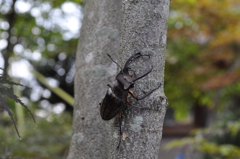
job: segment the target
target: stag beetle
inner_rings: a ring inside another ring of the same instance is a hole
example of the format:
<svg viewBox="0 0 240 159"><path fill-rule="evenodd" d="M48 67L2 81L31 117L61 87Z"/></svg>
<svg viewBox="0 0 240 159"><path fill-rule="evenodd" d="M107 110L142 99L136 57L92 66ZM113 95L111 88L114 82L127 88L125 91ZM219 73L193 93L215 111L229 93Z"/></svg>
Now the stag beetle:
<svg viewBox="0 0 240 159"><path fill-rule="evenodd" d="M116 77L117 82L112 86L108 84L109 89L108 90L104 98L100 104L100 114L103 120L110 120L116 116L118 113L119 115L120 131L120 135L122 135L121 126L122 119L121 117L121 113L124 108L125 108L126 104L127 103L133 106L137 107L141 109L145 109L154 110L154 109L132 105L127 97L129 93L134 99L139 100L143 99L159 88L160 88L161 84L156 88L146 93L144 93L145 95L139 98L133 94L133 92L129 90L134 87L134 82L144 77L150 73L152 71L153 67L150 69L141 74L134 75L136 73L130 74L130 69L131 71L130 65L134 60L143 56L148 56L146 57L150 58L150 55L143 55L140 53L135 53L127 60L122 70L121 66L116 62L115 62L109 54L107 54L111 60L121 68L120 72ZM120 137L119 143L117 147L117 150L119 147L121 142L121 138Z"/></svg>
<svg viewBox="0 0 240 159"><path fill-rule="evenodd" d="M126 103L136 107L141 108L153 110L149 108L136 106L131 104L127 97L129 93L134 99L139 100L143 99L148 96L157 89L160 88L161 84L156 88L144 94L145 95L139 98L133 94L133 92L129 90L134 87L134 82L144 77L150 73L152 71L153 67L150 69L141 74L134 75L136 74L130 74L129 70L130 71L131 70L130 65L134 60L138 58L144 56L148 56L146 57L150 58L150 55L143 55L140 53L135 53L127 60L123 68L123 70L120 65L115 62L109 54L107 54L111 60L121 68L120 72L116 77L117 82L112 86L113 85L107 85L109 88L104 98L100 104L100 114L103 120L110 120L115 117L118 113L121 113L122 109L125 107ZM121 130L120 128L120 132L121 134Z"/></svg>

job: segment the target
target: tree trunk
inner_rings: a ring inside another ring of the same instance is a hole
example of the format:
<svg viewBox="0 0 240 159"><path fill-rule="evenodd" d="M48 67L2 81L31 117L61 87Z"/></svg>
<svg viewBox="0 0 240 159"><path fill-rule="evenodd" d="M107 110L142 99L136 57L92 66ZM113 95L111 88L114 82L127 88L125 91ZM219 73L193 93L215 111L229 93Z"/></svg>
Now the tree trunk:
<svg viewBox="0 0 240 159"><path fill-rule="evenodd" d="M107 155L108 148L110 127L109 123L102 120L100 116L100 108L99 104L106 93L108 83L112 83L117 72L117 66L108 58L107 53L113 55L116 59L116 55L119 51L120 43L121 1L115 0L87 0L86 4L84 7L84 16L78 48L76 56L75 90L75 102L74 109L73 132L68 159L104 159L108 158Z"/></svg>
<svg viewBox="0 0 240 159"><path fill-rule="evenodd" d="M12 44L10 39L12 38L12 32L11 32L13 28L16 18L16 13L14 9L16 1L17 0L13 0L13 3L11 4L11 8L10 12L5 15L5 20L8 22L9 26L8 31L7 29L8 36L7 41L7 45L6 49L2 50L2 54L4 59L3 74L2 76L3 78L7 78L8 76L8 70L9 62L8 62L10 57L12 56L13 52L13 50L14 44Z"/></svg>
<svg viewBox="0 0 240 159"><path fill-rule="evenodd" d="M151 0L147 1L141 0L122 1L114 0L101 0L103 1L88 0L85 7L84 17L76 60L75 95L74 120L73 123L73 134L68 159L83 158L89 159L92 158L104 159L115 158L134 158L138 159L157 158L158 153L160 146L164 116L166 111L167 101L164 95L163 86L165 52L168 14L169 4L169 0ZM160 111L146 110L141 110L137 108L130 107L123 112L122 130L124 135L118 150L117 148L119 137L119 127L116 127L117 117L109 121L103 121L100 116L99 111L99 105L107 90L106 84L113 84L116 73L117 67L106 55L108 53L116 60L120 60L119 64L123 65L130 56L138 52L150 55L150 59L146 61L137 60L131 67L136 73L140 73L153 67L152 72L142 79L136 82L134 92L141 97L143 94L138 87L145 91L155 88L161 83L162 87L143 100L137 102L132 99L133 104L159 110ZM121 36L120 33L120 26L121 28Z"/></svg>
<svg viewBox="0 0 240 159"><path fill-rule="evenodd" d="M151 0L147 1L141 0L136 0L128 1L122 0L122 9L123 11L121 43L120 53L121 63L123 63L134 53L140 52L143 54L151 55L150 61L145 62L141 61L135 62L131 68L137 72L141 73L149 69L153 66L153 69L151 73L142 79L135 83L135 87L134 91L138 95L142 96L143 94L138 87L145 91L148 91L157 87L161 81L162 86L163 86L164 74L165 54L167 27L167 23L169 8L169 0ZM123 139L119 151L112 145L109 159L110 158L149 159L158 158L158 150L159 152L163 123L167 104L167 100L164 94L163 87L161 87L145 99L134 103L137 105L147 107L154 109L158 109L161 111L141 110L137 108L129 108L124 113L122 125ZM113 133L112 136L119 131L115 128ZM117 143L117 140L112 142Z"/></svg>

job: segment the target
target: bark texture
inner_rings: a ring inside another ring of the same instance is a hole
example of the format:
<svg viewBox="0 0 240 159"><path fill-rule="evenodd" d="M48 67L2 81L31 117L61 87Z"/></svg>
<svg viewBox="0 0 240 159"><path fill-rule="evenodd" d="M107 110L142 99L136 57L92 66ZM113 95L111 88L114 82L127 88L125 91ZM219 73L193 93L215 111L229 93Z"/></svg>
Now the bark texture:
<svg viewBox="0 0 240 159"><path fill-rule="evenodd" d="M84 7L84 14L83 23L80 34L80 38L76 58L75 90L75 102L74 109L73 132L68 159L107 159L107 143L109 143L109 138L110 127L109 122L105 122L100 118L99 104L103 98L106 92L108 83L112 83L117 72L117 66L107 57L107 53L112 55L114 59L119 50L120 43L120 27L121 17L119 12L121 11L121 1L111 0L87 0L86 4Z"/></svg>
<svg viewBox="0 0 240 159"><path fill-rule="evenodd" d="M158 154L162 133L163 122L167 104L163 89L164 69L166 39L167 29L167 22L169 7L169 0L125 0L121 1L117 0L104 0L100 1L92 0L87 0L84 13L83 25L81 31L77 54L76 65L75 90L75 104L74 111L73 132L68 159L74 159L78 158L89 159L107 159L114 158L149 159L158 158ZM117 66L105 55L108 53L122 66L131 55L138 52L151 55L151 58L147 60L138 60L131 66L135 73L141 73L153 66L152 72L147 76L136 82L134 90L135 94L142 96L143 94L139 87L146 92L156 87L162 82L162 87L143 100L138 102L132 99L133 104L159 110L160 111L142 110L132 107L130 107L123 112L123 118L122 127L123 135L120 148L116 149L119 139L119 131L118 118L108 121L103 121L100 116L99 111L99 105L107 90L106 84L113 84L117 73Z"/></svg>
<svg viewBox="0 0 240 159"><path fill-rule="evenodd" d="M133 107L126 110L123 114L123 122L122 126L123 136L123 140L118 151L114 146L111 146L109 158L120 158L143 159L157 159L162 135L162 130L164 118L166 112L167 100L164 94L163 86L164 76L165 54L167 34L167 24L169 9L169 0L122 0L122 23L121 46L119 55L122 64L134 53L140 52L144 54L152 55L150 59L146 61L136 61L131 68L137 72L141 73L153 66L153 71L147 76L136 82L134 91L138 95L143 93L137 88L140 87L143 91L148 91L158 86L161 81L162 87L143 100L136 102L132 102L136 105L147 107L154 109L158 109L161 111L141 110ZM111 136L117 135L118 130L112 124L113 131ZM117 143L117 141L113 139L112 143Z"/></svg>

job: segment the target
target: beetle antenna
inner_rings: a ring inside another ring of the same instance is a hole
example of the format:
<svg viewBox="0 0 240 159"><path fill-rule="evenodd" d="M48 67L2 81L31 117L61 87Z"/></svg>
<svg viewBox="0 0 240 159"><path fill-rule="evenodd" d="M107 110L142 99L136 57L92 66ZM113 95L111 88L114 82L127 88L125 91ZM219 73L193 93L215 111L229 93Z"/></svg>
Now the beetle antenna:
<svg viewBox="0 0 240 159"><path fill-rule="evenodd" d="M108 54L107 54L112 61L119 67L120 67L121 71L122 69L122 68L117 62L113 60L111 56Z"/></svg>

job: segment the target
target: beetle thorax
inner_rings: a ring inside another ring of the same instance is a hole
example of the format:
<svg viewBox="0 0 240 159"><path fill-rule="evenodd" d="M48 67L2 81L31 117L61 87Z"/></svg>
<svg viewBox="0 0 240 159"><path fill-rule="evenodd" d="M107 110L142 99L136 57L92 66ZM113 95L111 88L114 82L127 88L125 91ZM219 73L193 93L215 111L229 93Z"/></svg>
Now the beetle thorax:
<svg viewBox="0 0 240 159"><path fill-rule="evenodd" d="M114 92L114 96L115 95L119 98L125 100L125 99L128 95L128 90L125 90L121 84L120 85L118 81L117 84L116 82L112 88L111 87L113 94Z"/></svg>

